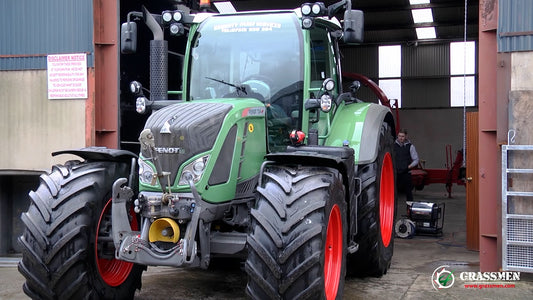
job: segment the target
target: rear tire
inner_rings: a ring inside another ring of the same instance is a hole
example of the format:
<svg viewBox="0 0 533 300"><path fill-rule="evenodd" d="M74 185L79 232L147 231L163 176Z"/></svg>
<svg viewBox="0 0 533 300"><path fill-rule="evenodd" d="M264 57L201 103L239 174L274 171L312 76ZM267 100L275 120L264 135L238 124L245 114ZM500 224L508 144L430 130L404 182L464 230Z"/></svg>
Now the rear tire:
<svg viewBox="0 0 533 300"><path fill-rule="evenodd" d="M258 199L252 211L251 231L248 237L248 248L249 252L245 266L248 277L247 294L254 299L341 299L345 280L346 236L346 214L345 191L340 173L336 169L299 166L293 168L284 166L270 166L265 169L262 186L258 188Z"/></svg>
<svg viewBox="0 0 533 300"><path fill-rule="evenodd" d="M362 189L358 204L358 232L355 239L359 246L359 250L349 257L348 271L350 275L379 277L386 273L390 266L393 254L394 238L393 230L396 198L395 175L393 161L393 140L390 127L387 123L383 123L380 132L378 155L374 162L359 167L357 177L361 179Z"/></svg>
<svg viewBox="0 0 533 300"><path fill-rule="evenodd" d="M23 257L18 267L20 272L26 279L22 289L29 297L36 299L132 299L136 290L141 288L141 277L144 267L115 259L112 238L110 210L112 184L117 178L127 177L129 169L127 164L108 162L93 162L91 163L71 163L64 166L60 165L54 166L51 173L41 176L41 183L37 190L30 192L31 203L28 211L21 216L25 229L19 241L23 249ZM137 226L135 215L132 213L132 227Z"/></svg>

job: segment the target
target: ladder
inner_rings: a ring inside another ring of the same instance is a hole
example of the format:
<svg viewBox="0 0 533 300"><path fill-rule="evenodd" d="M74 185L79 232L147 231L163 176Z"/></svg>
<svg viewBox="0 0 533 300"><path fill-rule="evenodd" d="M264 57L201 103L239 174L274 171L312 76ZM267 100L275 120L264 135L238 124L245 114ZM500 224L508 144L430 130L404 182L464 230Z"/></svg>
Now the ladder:
<svg viewBox="0 0 533 300"><path fill-rule="evenodd" d="M533 145L503 145L502 148L502 252L502 268L506 271L519 271L533 273L533 167L527 168L523 168L525 162L529 156L529 161L533 161ZM532 188L528 188L530 184Z"/></svg>

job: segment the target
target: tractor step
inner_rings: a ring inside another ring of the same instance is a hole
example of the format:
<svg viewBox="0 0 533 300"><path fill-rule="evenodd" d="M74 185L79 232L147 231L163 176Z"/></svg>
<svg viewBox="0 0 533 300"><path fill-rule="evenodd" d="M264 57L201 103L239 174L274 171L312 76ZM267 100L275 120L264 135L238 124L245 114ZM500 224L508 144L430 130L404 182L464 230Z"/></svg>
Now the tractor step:
<svg viewBox="0 0 533 300"><path fill-rule="evenodd" d="M359 247L359 244L358 244L353 241L351 241L349 246L348 246L347 250L349 254L352 254L358 251Z"/></svg>

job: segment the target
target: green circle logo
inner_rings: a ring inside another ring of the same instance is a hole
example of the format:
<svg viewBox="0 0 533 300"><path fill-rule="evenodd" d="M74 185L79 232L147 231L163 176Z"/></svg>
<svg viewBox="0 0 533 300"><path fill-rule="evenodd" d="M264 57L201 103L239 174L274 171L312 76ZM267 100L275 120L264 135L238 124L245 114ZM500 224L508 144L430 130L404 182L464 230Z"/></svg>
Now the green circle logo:
<svg viewBox="0 0 533 300"><path fill-rule="evenodd" d="M431 278L432 282L433 288L437 290L446 289L452 287L454 283L455 279L452 271L449 270L449 266L447 265L443 265L438 267L434 270L434 271Z"/></svg>

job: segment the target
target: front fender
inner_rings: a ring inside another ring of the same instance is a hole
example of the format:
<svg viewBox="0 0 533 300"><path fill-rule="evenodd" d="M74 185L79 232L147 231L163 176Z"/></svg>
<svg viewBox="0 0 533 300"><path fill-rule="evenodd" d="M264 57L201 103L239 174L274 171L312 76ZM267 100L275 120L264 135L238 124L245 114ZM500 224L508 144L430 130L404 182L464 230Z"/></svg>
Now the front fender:
<svg viewBox="0 0 533 300"><path fill-rule="evenodd" d="M116 149L112 149L103 147L88 147L86 148L74 149L57 151L52 153L52 156L55 156L65 154L72 154L80 157L86 160L101 161L127 162L130 162L132 158L138 158L137 155L129 151Z"/></svg>
<svg viewBox="0 0 533 300"><path fill-rule="evenodd" d="M334 146L339 147L344 146L348 146L354 149L354 155L355 161L359 164L364 164L372 162L376 159L378 152L378 147L381 125L384 122L388 122L394 131L394 123L390 109L384 106L372 103L352 103L354 104L341 105L338 110L332 123L330 134L325 141L325 146Z"/></svg>

